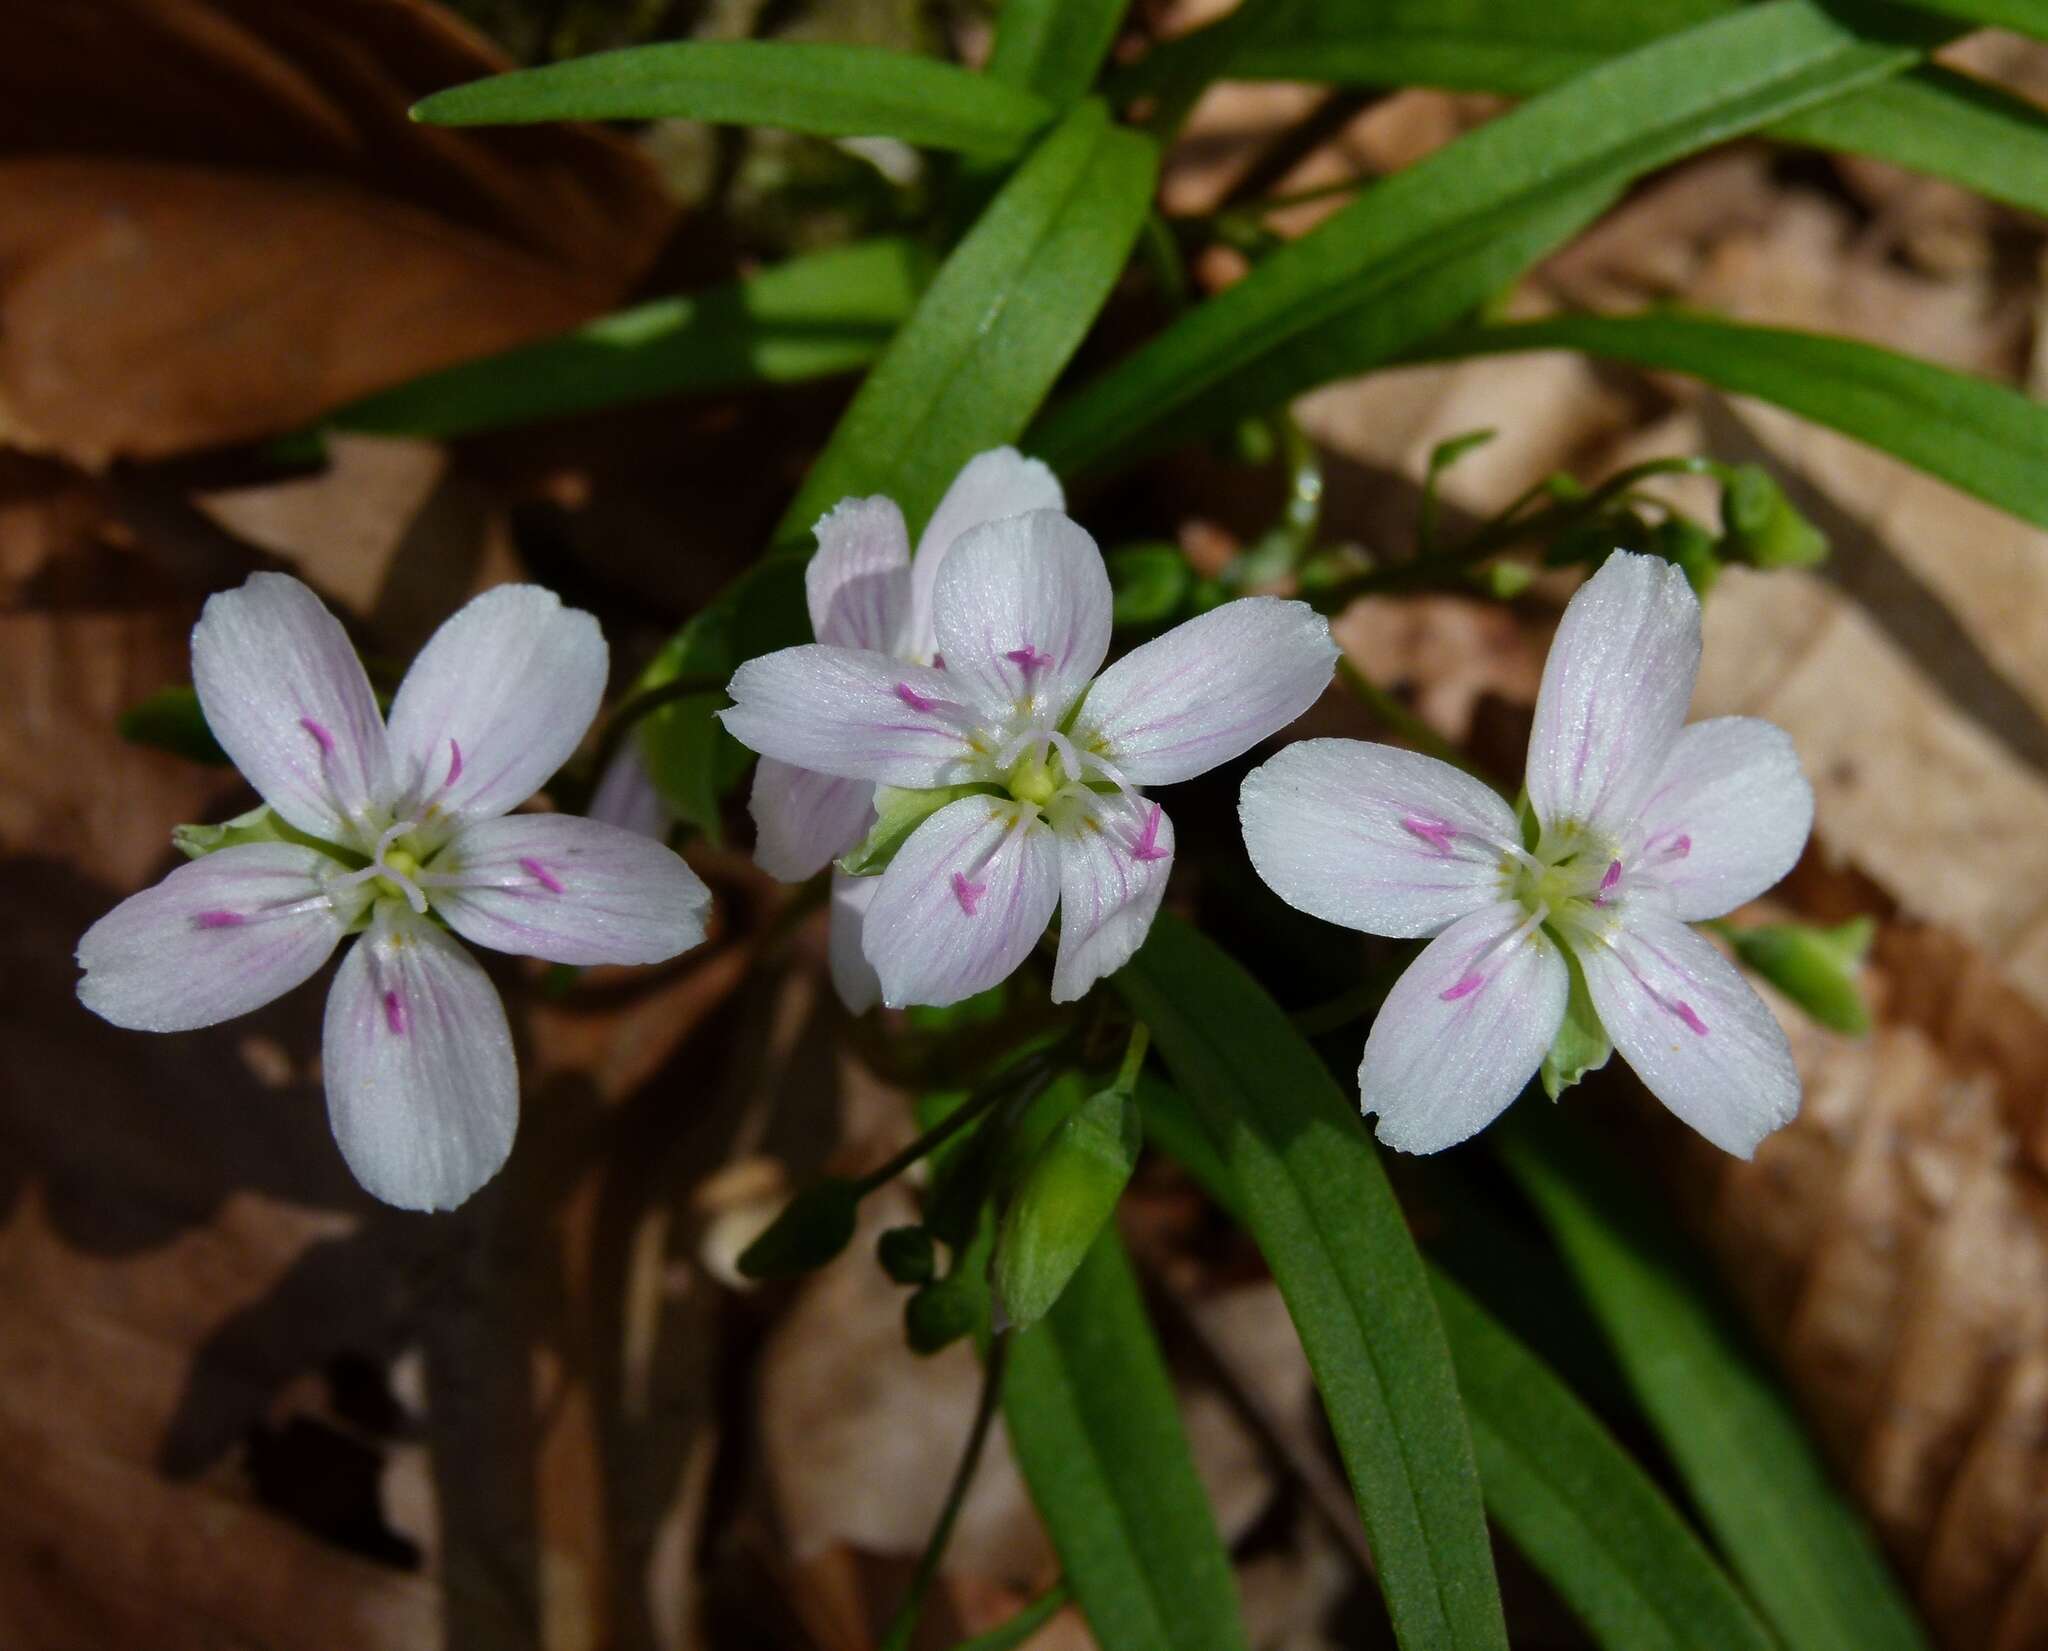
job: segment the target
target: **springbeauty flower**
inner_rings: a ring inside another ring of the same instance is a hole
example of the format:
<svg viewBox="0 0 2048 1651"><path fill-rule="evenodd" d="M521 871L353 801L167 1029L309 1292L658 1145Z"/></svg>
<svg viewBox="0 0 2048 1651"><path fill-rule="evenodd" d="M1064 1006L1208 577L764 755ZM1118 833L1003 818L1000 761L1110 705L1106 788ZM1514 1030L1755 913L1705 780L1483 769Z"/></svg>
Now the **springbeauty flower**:
<svg viewBox="0 0 2048 1651"><path fill-rule="evenodd" d="M208 602L193 636L193 683L214 736L269 806L265 824L181 867L100 919L79 942L80 1000L117 1026L165 1032L204 1028L258 1008L312 977L345 938L359 933L329 988L322 1045L326 1092L333 1133L355 1177L378 1198L403 1207L440 1210L461 1203L504 1163L516 1129L518 1088L511 1034L496 988L455 936L488 948L570 964L657 963L700 942L709 898L705 885L665 845L594 820L543 813L512 815L574 752L600 705L609 657L596 621L535 586L502 586L476 598L441 626L402 681L387 726L344 630L308 587L284 574L261 574Z"/></svg>
<svg viewBox="0 0 2048 1651"><path fill-rule="evenodd" d="M1226 603L1135 649L1098 676L1111 638L1111 589L1102 557L1090 535L1058 510L1041 509L984 522L956 538L930 585L930 630L929 664L911 664L887 647L818 643L749 661L733 677L724 725L745 745L786 765L863 784L926 794L890 804L930 808L878 877L865 914L861 944L890 1005L953 1003L1002 981L1024 960L1058 908L1062 917L1051 997L1070 1002L1129 958L1151 926L1172 864L1175 837L1169 817L1139 788L1188 779L1238 755L1301 715L1330 681L1336 655L1325 621L1304 603L1260 596Z"/></svg>
<svg viewBox="0 0 2048 1651"><path fill-rule="evenodd" d="M992 520L1064 506L1059 481L1045 465L1004 446L979 454L964 466L947 489L913 551L900 507L886 497L848 498L825 515L815 527L818 548L806 570L807 603L817 643L875 651L920 666L934 662L932 595L944 557L965 532ZM749 806L757 831L755 860L764 870L785 881L803 881L862 842L875 819L873 783L762 757L757 768ZM862 928L877 882L835 869L831 884L829 964L835 987L848 1008L859 1014L879 1002L882 986L862 950Z"/></svg>
<svg viewBox="0 0 2048 1651"><path fill-rule="evenodd" d="M1580 982L1599 1027L1668 1109L1722 1149L1744 1157L1797 1113L1801 1089L1781 1027L1734 966L1689 923L1719 916L1774 885L1796 861L1812 824L1813 797L1786 734L1760 719L1727 716L1683 727L1701 656L1700 607L1681 570L1657 558L1617 551L1571 599L1544 667L1525 779L1533 832L1491 788L1448 764L1406 750L1334 738L1295 743L1245 778L1239 810L1249 855L1263 879L1298 910L1371 934L1432 939L1391 990L1369 1034L1360 1071L1361 1100L1382 1141L1402 1151L1435 1152L1477 1133L1509 1104L1546 1059Z"/></svg>

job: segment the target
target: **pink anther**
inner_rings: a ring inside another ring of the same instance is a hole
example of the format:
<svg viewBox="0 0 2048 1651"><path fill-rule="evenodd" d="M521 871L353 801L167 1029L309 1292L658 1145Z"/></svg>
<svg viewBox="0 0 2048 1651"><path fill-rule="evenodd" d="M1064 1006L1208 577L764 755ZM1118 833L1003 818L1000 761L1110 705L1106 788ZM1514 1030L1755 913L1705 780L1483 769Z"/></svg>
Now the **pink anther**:
<svg viewBox="0 0 2048 1651"><path fill-rule="evenodd" d="M1470 995L1478 990L1484 983L1484 976L1476 971L1467 971L1454 985L1440 994L1441 1001L1456 1001Z"/></svg>
<svg viewBox="0 0 2048 1651"><path fill-rule="evenodd" d="M407 1030L407 1017L404 1003L397 990L388 990L383 993L382 1001L387 1028L394 1035L404 1035Z"/></svg>
<svg viewBox="0 0 2048 1651"><path fill-rule="evenodd" d="M951 883L956 899L964 913L971 917L978 914L978 903L987 891L987 884L968 881L964 874L956 871L952 874Z"/></svg>
<svg viewBox="0 0 2048 1651"><path fill-rule="evenodd" d="M523 857L518 862L519 866L551 893L560 894L565 892L565 886L538 860L530 857Z"/></svg>
<svg viewBox="0 0 2048 1651"><path fill-rule="evenodd" d="M1142 835L1130 851L1137 862L1146 863L1167 859L1169 851L1157 842L1163 818L1163 809L1155 803L1150 809Z"/></svg>

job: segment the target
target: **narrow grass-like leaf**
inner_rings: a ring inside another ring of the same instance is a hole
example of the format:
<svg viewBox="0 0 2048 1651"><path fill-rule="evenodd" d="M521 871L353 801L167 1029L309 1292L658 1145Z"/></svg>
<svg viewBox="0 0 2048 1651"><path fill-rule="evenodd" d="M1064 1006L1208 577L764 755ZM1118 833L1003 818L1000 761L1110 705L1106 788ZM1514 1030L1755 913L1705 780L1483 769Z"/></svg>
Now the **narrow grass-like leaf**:
<svg viewBox="0 0 2048 1651"><path fill-rule="evenodd" d="M1775 1651L1773 1638L1683 1518L1601 1424L1545 1365L1444 1273L1435 1271L1431 1279L1467 1409L1488 1509L1496 1523L1608 1651Z"/></svg>
<svg viewBox="0 0 2048 1651"><path fill-rule="evenodd" d="M924 56L878 48L831 44L745 41L690 41L635 47L491 77L435 93L413 107L414 119L440 125L520 124L572 120L688 118L710 122L776 127L820 136L888 136L926 147L990 155L1014 153L1049 118L1050 106L1026 91Z"/></svg>
<svg viewBox="0 0 2048 1651"><path fill-rule="evenodd" d="M1470 1651L1507 1645L1474 1461L1449 1354L1421 1262L1356 1109L1266 992L1214 944L1171 915L1161 915L1142 949L1112 979L1150 1030L1179 1089L1193 1105L1238 1189L1247 1223L1273 1271L1309 1359L1374 1549L1390 1616L1402 1647Z"/></svg>
<svg viewBox="0 0 2048 1651"><path fill-rule="evenodd" d="M1722 1309L1696 1258L1658 1208L1608 1159L1546 1107L1525 1101L1491 1134L1497 1149L1551 1232L1711 1531L1788 1651L1925 1651L1926 1639L1864 1524L1829 1479L1792 1407Z"/></svg>
<svg viewBox="0 0 2048 1651"><path fill-rule="evenodd" d="M1615 58L1495 120L1379 184L1313 231L1270 255L1241 282L1199 307L1056 410L1039 431L1038 449L1063 470L1091 466L1156 439L1177 421L1225 422L1334 375L1319 366L1323 351L1297 349L1321 326L1354 327L1354 318L1414 281L1435 282L1443 304L1477 305L1490 289L1451 290L1450 272L1474 278L1461 262L1506 228L1544 215L1560 241L1628 181L1653 167L1900 72L1919 57L1917 45L1868 41L1804 0L1769 0Z"/></svg>
<svg viewBox="0 0 2048 1651"><path fill-rule="evenodd" d="M1056 106L1065 106L1082 96L1094 82L1128 5L1128 0L1006 0L997 14L995 37L988 65L988 76L1037 95Z"/></svg>
<svg viewBox="0 0 2048 1651"><path fill-rule="evenodd" d="M1172 1387L1121 1244L1113 1228L1100 1235L1049 1315L1013 1338L1003 1408L1010 1439L1066 1575L1099 1643L1128 1651L1242 1651L1246 1645L1232 1573L1180 1424Z"/></svg>
<svg viewBox="0 0 2048 1651"><path fill-rule="evenodd" d="M1293 27L1256 37L1229 55L1232 77L1306 80L1360 87L1428 86L1526 97L1549 89L1611 57L1737 9L1741 0L1649 0L1620 7L1605 0L1561 0L1537 9L1513 0L1384 0L1371 6L1325 0L1308 6ZM2048 115L2021 96L1932 64L1924 64L1881 86L1870 87L1767 126L1764 134L1781 141L1858 153L1945 178L2010 204L2048 212ZM1220 35L1221 23L1157 48L1115 82L1118 95L1132 96L1167 82ZM2048 0L2011 0L2018 7L2048 12Z"/></svg>
<svg viewBox="0 0 2048 1651"><path fill-rule="evenodd" d="M1683 372L1737 393L1756 396L1882 449L2037 525L2048 526L2048 407L2013 389L1858 341L1822 335L1736 324L1688 313L1657 312L1625 317L1581 315L1466 329L1432 340L1414 353L1417 358L1438 359L1541 349L1570 349L1651 368Z"/></svg>
<svg viewBox="0 0 2048 1651"><path fill-rule="evenodd" d="M911 317L862 385L782 522L778 543L795 539L840 498L880 492L896 500L915 531L961 466L978 452L1017 438L1091 325L1129 256L1150 201L1157 164L1157 146L1140 134L1111 125L1102 104L1080 104L1022 164L942 266Z"/></svg>
<svg viewBox="0 0 2048 1651"><path fill-rule="evenodd" d="M446 438L684 394L815 379L857 370L874 360L912 309L932 262L916 243L894 238L868 241L795 258L740 281L692 295L662 299L592 321L568 333L426 375L342 407L321 421L329 429Z"/></svg>
<svg viewBox="0 0 2048 1651"><path fill-rule="evenodd" d="M1070 1586L1062 1579L1046 1590L1006 1621L953 1647L951 1651L1014 1651L1028 1642L1071 1598Z"/></svg>

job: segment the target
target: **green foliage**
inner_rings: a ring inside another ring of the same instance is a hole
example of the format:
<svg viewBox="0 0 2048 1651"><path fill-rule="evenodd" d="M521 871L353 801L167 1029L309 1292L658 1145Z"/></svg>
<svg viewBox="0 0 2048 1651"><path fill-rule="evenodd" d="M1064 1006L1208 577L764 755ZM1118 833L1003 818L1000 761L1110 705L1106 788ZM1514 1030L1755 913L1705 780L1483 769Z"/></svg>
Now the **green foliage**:
<svg viewBox="0 0 2048 1651"><path fill-rule="evenodd" d="M120 737L132 744L165 751L188 760L213 766L227 766L231 761L212 735L193 688L175 685L158 690L119 716L116 726Z"/></svg>
<svg viewBox="0 0 2048 1651"><path fill-rule="evenodd" d="M1925 1637L1867 1529L1830 1480L1792 1406L1729 1320L1702 1268L1665 1213L1561 1117L1524 1101L1491 1133L1504 1161L1545 1222L1707 1525L1787 1651L1925 1651Z"/></svg>
<svg viewBox="0 0 2048 1651"><path fill-rule="evenodd" d="M1874 920L1865 916L1828 929L1795 923L1761 925L1740 930L1721 924L1719 930L1731 940L1741 961L1776 987L1818 1023L1848 1035L1868 1033L1872 1019L1856 979L1875 932Z"/></svg>
<svg viewBox="0 0 2048 1651"><path fill-rule="evenodd" d="M1114 1231L1102 1231L1051 1313L1034 1328L1014 1335L1004 1399L1005 1419L1017 1459L1097 1642L1124 1651L1241 1651L1245 1644L1233 1576L1181 1429L1172 1386L1148 1322L1135 1278Z"/></svg>
<svg viewBox="0 0 2048 1651"><path fill-rule="evenodd" d="M758 41L689 41L634 47L493 77L436 93L414 106L413 119L440 125L497 125L569 120L688 118L711 122L775 127L822 136L887 136L925 147L988 155L1014 154L1043 124L1051 112L1046 102L1009 84L914 54L864 46Z"/></svg>
<svg viewBox="0 0 2048 1651"><path fill-rule="evenodd" d="M1113 590L1113 622L1119 626L1143 627L1163 624L1177 617L1191 596L1195 574L1178 547L1168 542L1123 546L1108 552L1105 558Z"/></svg>
<svg viewBox="0 0 2048 1651"><path fill-rule="evenodd" d="M1135 1166L1142 1141L1138 1108L1126 1090L1111 1086L1092 1095L1067 1114L1033 1155L1002 1215L995 1256L997 1296L1012 1324L1028 1328L1051 1310L1100 1233L1107 1226Z"/></svg>
<svg viewBox="0 0 2048 1651"><path fill-rule="evenodd" d="M839 867L853 876L875 875L884 870L910 835L931 815L952 802L970 795L990 793L995 788L977 783L918 790L877 785L875 797L876 820L864 840L839 858Z"/></svg>
<svg viewBox="0 0 2048 1651"><path fill-rule="evenodd" d="M988 71L989 77L1031 92L1058 106L1070 105L1091 87L1113 40L1130 0L1005 0L998 14Z"/></svg>
<svg viewBox="0 0 2048 1651"><path fill-rule="evenodd" d="M1145 1024L1234 1184L1247 1225L1274 1272L1311 1365L1379 1564L1379 1581L1403 1647L1505 1648L1505 1632L1479 1496L1478 1478L1449 1355L1420 1260L1358 1112L1272 999L1227 955L1183 922L1162 913L1144 946L1113 979Z"/></svg>
<svg viewBox="0 0 2048 1651"><path fill-rule="evenodd" d="M854 1234L863 1187L859 1182L836 1177L824 1180L800 1192L738 1258L738 1269L745 1277L762 1280L794 1277L820 1268L842 1253Z"/></svg>

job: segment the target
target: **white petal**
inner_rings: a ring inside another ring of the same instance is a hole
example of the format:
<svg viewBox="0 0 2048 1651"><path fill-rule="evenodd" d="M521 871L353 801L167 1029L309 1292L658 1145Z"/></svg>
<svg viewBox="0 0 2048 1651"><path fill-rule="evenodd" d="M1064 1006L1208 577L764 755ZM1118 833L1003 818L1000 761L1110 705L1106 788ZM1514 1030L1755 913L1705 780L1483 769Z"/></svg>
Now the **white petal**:
<svg viewBox="0 0 2048 1651"><path fill-rule="evenodd" d="M1691 700L1701 652L1700 607L1681 569L1659 557L1617 551L1571 598L1548 656L1536 708L1527 768L1528 797L1546 827L1576 820L1622 837L1658 781Z"/></svg>
<svg viewBox="0 0 2048 1651"><path fill-rule="evenodd" d="M1156 916L1171 870L1175 841L1172 824L1159 805L1146 799L1117 795L1098 798L1061 822L1058 837L1060 860L1060 936L1050 998L1057 1003L1078 1000L1100 979L1118 970L1142 944Z"/></svg>
<svg viewBox="0 0 2048 1651"><path fill-rule="evenodd" d="M1190 778L1233 758L1295 720L1315 702L1331 679L1337 655L1326 620L1302 602L1255 596L1229 602L1137 648L1109 668L1091 688L1072 732L1079 747L1106 757L1131 784L1167 784Z"/></svg>
<svg viewBox="0 0 2048 1651"><path fill-rule="evenodd" d="M1520 837L1509 805L1482 782L1434 758L1384 745L1332 738L1294 742L1245 777L1238 807L1247 853L1263 880L1289 904L1316 917L1364 932L1394 937L1430 936L1464 914L1501 898L1501 859Z"/></svg>
<svg viewBox="0 0 2048 1651"><path fill-rule="evenodd" d="M880 653L813 644L780 650L742 664L727 689L736 703L719 714L727 730L744 745L768 757L821 773L911 788L930 788L967 781L973 752L968 734L980 713L960 703L961 684L945 671L905 664Z"/></svg>
<svg viewBox="0 0 2048 1651"><path fill-rule="evenodd" d="M1504 902L1463 917L1435 937L1397 981L1372 1026L1359 1073L1363 1110L1378 1114L1377 1138L1397 1150L1420 1153L1440 1151L1472 1136L1504 1110L1536 1073L1563 1020L1569 986L1568 968L1558 947L1539 929L1513 939L1526 919L1519 907Z"/></svg>
<svg viewBox="0 0 2048 1651"><path fill-rule="evenodd" d="M873 783L818 773L764 756L758 763L750 798L750 811L756 826L755 862L771 875L786 882L802 881L861 842L874 817Z"/></svg>
<svg viewBox="0 0 2048 1651"><path fill-rule="evenodd" d="M324 877L341 869L336 861L292 843L255 843L223 849L175 869L161 882L126 899L89 929L78 944L77 961L87 972L77 987L83 1004L119 1027L162 1032L191 1030L251 1012L302 983L320 968L345 933L346 921L323 897Z"/></svg>
<svg viewBox="0 0 2048 1651"><path fill-rule="evenodd" d="M970 796L946 805L915 830L882 875L864 924L864 948L881 981L889 1006L952 1004L1003 981L1026 957L1049 923L1059 895L1059 857L1052 830L1030 809L988 796Z"/></svg>
<svg viewBox="0 0 2048 1651"><path fill-rule="evenodd" d="M936 647L932 633L932 591L947 552L967 531L984 523L1039 510L1063 510L1065 500L1058 480L1047 466L1006 446L979 454L962 468L940 501L919 540L912 568L912 623L907 650L912 658L927 660Z"/></svg>
<svg viewBox="0 0 2048 1651"><path fill-rule="evenodd" d="M589 805L589 817L646 836L665 841L675 819L649 775L636 738L625 738L608 764Z"/></svg>
<svg viewBox="0 0 2048 1651"><path fill-rule="evenodd" d="M835 869L832 875L828 944L828 963L833 986L848 1010L858 1016L882 1001L881 981L866 957L863 946L865 918L880 883L879 876L855 877Z"/></svg>
<svg viewBox="0 0 2048 1651"><path fill-rule="evenodd" d="M393 702L389 728L393 765L409 810L431 804L447 815L485 818L504 814L532 796L572 756L596 714L606 681L609 651L593 616L563 606L556 594L536 586L508 584L481 594L442 624L413 663Z"/></svg>
<svg viewBox="0 0 2048 1651"><path fill-rule="evenodd" d="M1669 896L1673 915L1688 921L1717 917L1770 888L1792 868L1805 844L1813 819L1813 796L1790 738L1778 727L1755 718L1725 717L1687 726L1677 737L1656 790L1644 806L1635 840L1636 868Z"/></svg>
<svg viewBox="0 0 2048 1651"><path fill-rule="evenodd" d="M381 901L371 928L343 960L327 1000L322 1055L329 1114L336 1141L355 1178L377 1198L402 1208L439 1211L461 1204L501 1167L510 1150L517 1123L518 1081L510 1032L498 992L461 943L395 901Z"/></svg>
<svg viewBox="0 0 2048 1651"><path fill-rule="evenodd" d="M814 530L819 546L806 568L806 596L815 639L823 643L895 653L901 649L910 606L910 556L908 534L899 508L890 498L879 497L844 499L819 521Z"/></svg>
<svg viewBox="0 0 2048 1651"><path fill-rule="evenodd" d="M553 814L525 814L466 825L428 865L418 879L449 926L474 945L574 965L646 964L664 961L702 942L711 895L701 879L663 842L587 818Z"/></svg>
<svg viewBox="0 0 2048 1651"><path fill-rule="evenodd" d="M1105 564L1091 536L1058 511L1041 510L984 524L963 534L948 553L933 592L934 639L948 673L973 685L971 692L985 706L1005 708L1029 699L1058 713L1068 706L1102 664L1110 636L1112 596Z"/></svg>
<svg viewBox="0 0 2048 1651"><path fill-rule="evenodd" d="M359 658L337 620L306 585L287 575L259 572L237 589L210 597L192 636L193 682L209 726L220 746L278 814L303 832L345 843L355 835L349 824L388 789L388 763L384 725Z"/></svg>
<svg viewBox="0 0 2048 1651"><path fill-rule="evenodd" d="M1715 1145L1746 1159L1764 1137L1793 1119L1799 1109L1800 1084L1785 1035L1770 1011L1733 965L1705 937L1673 918L1632 906L1610 944L1579 947L1579 958L1594 1006L1616 1047L1662 1104Z"/></svg>

